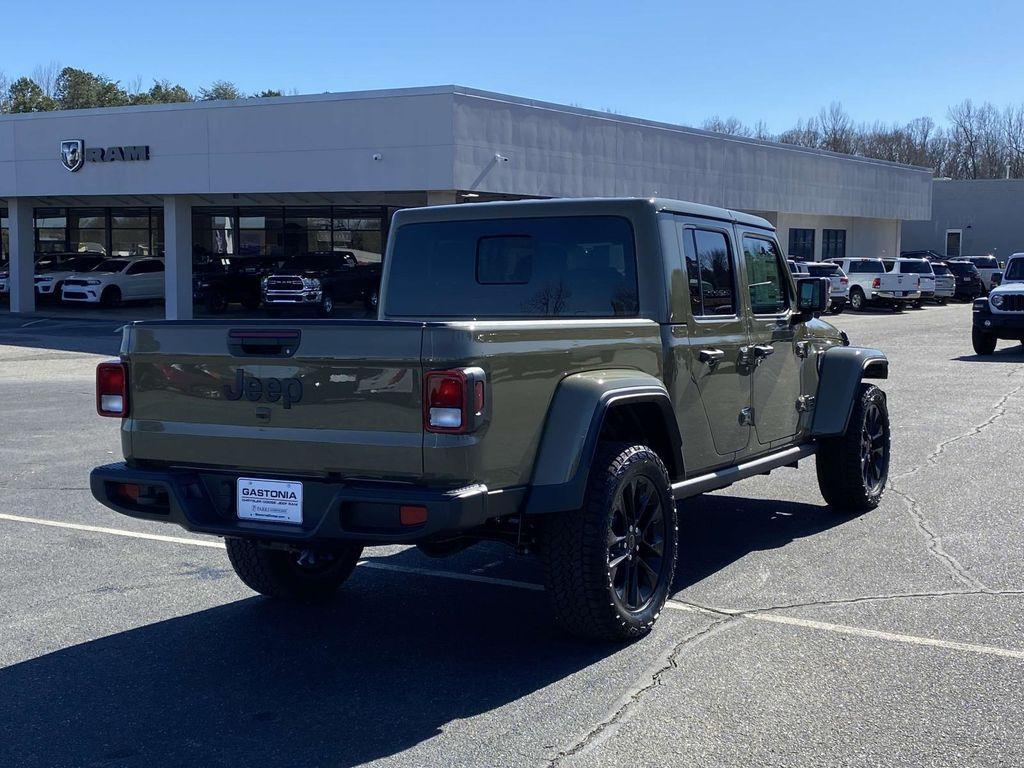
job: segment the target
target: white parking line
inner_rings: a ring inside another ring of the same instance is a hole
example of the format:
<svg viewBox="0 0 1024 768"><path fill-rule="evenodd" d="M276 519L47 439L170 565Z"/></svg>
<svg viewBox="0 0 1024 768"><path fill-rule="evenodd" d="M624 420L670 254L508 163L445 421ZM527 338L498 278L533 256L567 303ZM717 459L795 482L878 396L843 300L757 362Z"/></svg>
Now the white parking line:
<svg viewBox="0 0 1024 768"><path fill-rule="evenodd" d="M754 621L765 622L904 644L1024 660L1024 651L984 645L966 643L888 632L769 613L758 613L724 609L708 609L672 600L666 602L666 608L677 611L717 615L726 614ZM168 536L0 513L0 520L172 543L223 549L223 542L191 538ZM543 591L543 586L535 583L447 571L396 565L361 559L358 566L376 570L410 574L538 591Z"/></svg>
<svg viewBox="0 0 1024 768"><path fill-rule="evenodd" d="M153 534L89 525L36 518L0 513L0 520L25 523L106 534L174 543L217 548L223 549L224 545L219 541L215 541Z"/></svg>
<svg viewBox="0 0 1024 768"><path fill-rule="evenodd" d="M669 600L665 606L676 611L701 613L711 615L727 614L755 621L773 623L804 628L926 647L931 647L1024 660L1024 651L984 645L966 643L902 634L800 618L771 613L758 613L730 610L710 610L675 601Z"/></svg>

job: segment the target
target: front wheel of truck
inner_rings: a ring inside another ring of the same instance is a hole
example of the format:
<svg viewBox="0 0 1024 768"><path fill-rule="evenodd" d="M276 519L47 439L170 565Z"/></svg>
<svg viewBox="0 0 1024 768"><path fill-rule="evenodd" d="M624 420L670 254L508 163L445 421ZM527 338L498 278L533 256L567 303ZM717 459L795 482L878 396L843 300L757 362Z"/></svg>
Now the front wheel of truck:
<svg viewBox="0 0 1024 768"><path fill-rule="evenodd" d="M283 600L305 602L329 599L354 571L362 552L362 546L344 545L329 549L303 550L274 549L254 541L228 537L226 543L228 557L235 572L248 587L266 596Z"/></svg>
<svg viewBox="0 0 1024 768"><path fill-rule="evenodd" d="M666 602L674 576L677 553L677 514L667 469L655 451L644 445L610 444L600 446L591 470L582 509L545 516L540 541L545 568L546 587L557 622L568 633L588 640L617 641L636 639L649 632Z"/></svg>

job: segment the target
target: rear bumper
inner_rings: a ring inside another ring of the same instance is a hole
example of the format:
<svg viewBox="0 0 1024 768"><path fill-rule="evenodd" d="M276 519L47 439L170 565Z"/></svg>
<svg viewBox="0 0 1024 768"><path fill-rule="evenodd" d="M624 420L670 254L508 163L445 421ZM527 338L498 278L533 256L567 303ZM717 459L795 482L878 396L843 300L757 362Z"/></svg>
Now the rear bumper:
<svg viewBox="0 0 1024 768"><path fill-rule="evenodd" d="M118 513L132 517L173 523L196 533L284 542L304 543L355 542L366 544L408 543L449 537L482 526L486 521L517 512L526 490L515 488L492 493L482 484L447 490L401 484L368 482L332 482L319 479L263 476L268 478L303 482L303 523L297 524L241 520L236 515L235 492L237 478L253 474L180 468L144 469L116 463L95 468L90 475L91 492L98 501ZM140 503L117 492L120 484L136 484L162 490L157 503ZM419 506L427 508L426 522L404 527L400 521L400 506Z"/></svg>

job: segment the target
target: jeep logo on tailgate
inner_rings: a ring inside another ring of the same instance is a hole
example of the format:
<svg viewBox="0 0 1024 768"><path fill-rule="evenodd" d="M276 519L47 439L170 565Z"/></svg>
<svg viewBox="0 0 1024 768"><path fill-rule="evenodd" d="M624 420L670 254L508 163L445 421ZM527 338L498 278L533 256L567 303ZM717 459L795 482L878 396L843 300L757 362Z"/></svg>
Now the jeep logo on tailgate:
<svg viewBox="0 0 1024 768"><path fill-rule="evenodd" d="M292 404L300 402L302 398L303 389L301 381L296 378L281 379L270 377L263 379L251 376L246 376L244 370L236 368L234 384L223 385L224 396L227 400L236 401L244 397L251 402L263 400L270 402L283 402L284 408L289 409Z"/></svg>

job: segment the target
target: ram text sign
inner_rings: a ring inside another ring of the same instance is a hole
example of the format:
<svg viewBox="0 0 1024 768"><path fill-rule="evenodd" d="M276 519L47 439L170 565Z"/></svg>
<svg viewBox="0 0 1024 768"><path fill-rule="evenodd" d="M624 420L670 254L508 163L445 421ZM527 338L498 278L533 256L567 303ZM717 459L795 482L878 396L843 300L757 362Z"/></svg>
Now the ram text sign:
<svg viewBox="0 0 1024 768"><path fill-rule="evenodd" d="M104 147L85 147L84 140L62 140L60 144L60 154L61 162L68 171L75 172L82 168L85 162L112 162L141 161L150 159L150 147L146 145L133 145Z"/></svg>

